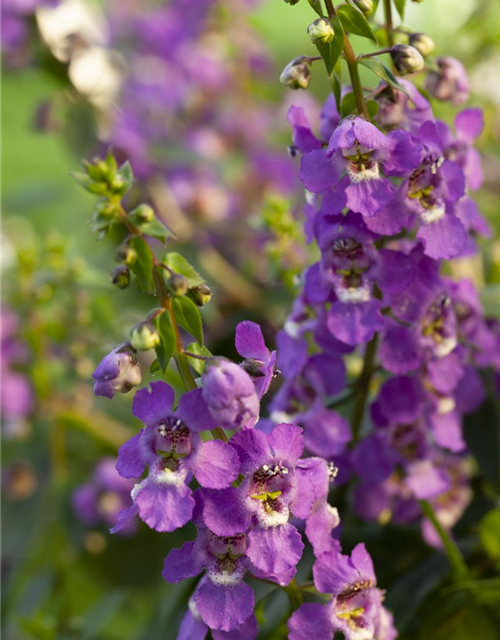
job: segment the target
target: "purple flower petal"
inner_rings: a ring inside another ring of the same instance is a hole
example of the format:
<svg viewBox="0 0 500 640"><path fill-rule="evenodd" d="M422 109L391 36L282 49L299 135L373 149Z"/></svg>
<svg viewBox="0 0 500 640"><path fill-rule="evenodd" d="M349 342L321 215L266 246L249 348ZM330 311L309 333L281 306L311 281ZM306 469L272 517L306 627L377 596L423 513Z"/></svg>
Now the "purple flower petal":
<svg viewBox="0 0 500 640"><path fill-rule="evenodd" d="M388 136L391 143L391 147L390 152L386 154L383 164L384 173L389 176L397 176L402 177L407 175L420 164L422 150L422 146L418 138L405 131L397 130L399 131L391 131Z"/></svg>
<svg viewBox="0 0 500 640"><path fill-rule="evenodd" d="M353 211L359 213L368 218L374 216L390 203L394 197L395 189L391 182L385 178L381 177L376 179L353 182L346 188L347 202L347 206Z"/></svg>
<svg viewBox="0 0 500 640"><path fill-rule="evenodd" d="M310 514L314 504L318 499L327 495L329 488L329 475L327 462L323 458L315 457L311 457L298 460L295 472L297 479L297 494L293 503L293 515L301 519L306 519Z"/></svg>
<svg viewBox="0 0 500 640"><path fill-rule="evenodd" d="M158 483L153 479L146 482L136 495L135 501L140 517L149 527L161 532L170 532L185 525L191 518L195 503L190 488L183 483L179 485L169 485L165 483Z"/></svg>
<svg viewBox="0 0 500 640"><path fill-rule="evenodd" d="M255 615L252 614L247 620L233 630L228 632L215 630L212 630L212 634L213 640L255 640L258 635L258 627Z"/></svg>
<svg viewBox="0 0 500 640"><path fill-rule="evenodd" d="M246 621L253 612L254 604L254 593L251 587L244 582L228 587L220 586L207 581L200 588L196 597L197 608L204 622L212 629L226 631L231 631Z"/></svg>
<svg viewBox="0 0 500 640"><path fill-rule="evenodd" d="M301 421L305 428L304 437L305 435L306 448L314 454L329 457L335 456L343 452L350 441L352 437L348 421L342 416L336 412L328 409L324 407L322 399L319 399L314 405L312 410L302 416Z"/></svg>
<svg viewBox="0 0 500 640"><path fill-rule="evenodd" d="M132 504L128 509L123 510L118 513L116 525L110 529L110 533L114 534L120 531L126 527L130 522L134 518L138 511L136 505Z"/></svg>
<svg viewBox="0 0 500 640"><path fill-rule="evenodd" d="M154 425L171 412L173 402L175 397L173 389L169 385L162 381L157 381L150 384L150 389L141 389L135 394L133 402L133 415L142 421L145 425Z"/></svg>
<svg viewBox="0 0 500 640"><path fill-rule="evenodd" d="M238 477L240 464L238 455L235 449L227 443L217 440L212 440L200 444L196 452L190 461L190 466L197 480L203 488L222 489L227 487Z"/></svg>
<svg viewBox="0 0 500 640"><path fill-rule="evenodd" d="M304 547L301 536L294 526L287 524L267 528L257 527L248 533L248 543L247 554L253 565L266 574L274 576L281 582L285 582L284 575L289 576L290 570L295 568L301 558Z"/></svg>
<svg viewBox="0 0 500 640"><path fill-rule="evenodd" d="M379 357L383 367L392 373L397 374L406 374L418 368L421 362L422 356L416 332L411 328L394 323L390 323L387 327L384 333L379 351Z"/></svg>
<svg viewBox="0 0 500 640"><path fill-rule="evenodd" d="M302 158L298 176L307 190L316 193L323 191L336 185L340 179L341 175L341 170L331 158L327 157L326 152L321 149L305 154Z"/></svg>
<svg viewBox="0 0 500 640"><path fill-rule="evenodd" d="M448 490L450 486L450 480L448 474L442 469L438 468L429 460L414 462L408 469L408 476L405 482L413 492L416 498L426 500L434 498Z"/></svg>
<svg viewBox="0 0 500 640"><path fill-rule="evenodd" d="M233 486L226 489L213 492L206 497L203 512L203 520L208 529L219 536L232 536L246 531L250 524L251 515L245 507L242 496L241 491Z"/></svg>
<svg viewBox="0 0 500 640"><path fill-rule="evenodd" d="M300 152L305 153L321 148L321 143L313 134L308 120L305 111L302 107L291 106L287 114L287 119L293 130L293 144Z"/></svg>
<svg viewBox="0 0 500 640"><path fill-rule="evenodd" d="M140 439L142 435L142 431L134 436L122 445L120 447L118 451L118 459L116 465L116 469L120 475L125 478L139 478L142 474L146 465L146 461L143 455L140 445Z"/></svg>
<svg viewBox="0 0 500 640"><path fill-rule="evenodd" d="M179 628L179 632L176 640L204 640L208 632L208 627L201 619L197 619L193 616L192 612L188 609L181 621Z"/></svg>
<svg viewBox="0 0 500 640"><path fill-rule="evenodd" d="M307 603L300 606L292 615L288 622L289 634L288 636L289 640L332 640L334 633L332 621L333 612L331 610L331 606L314 603Z"/></svg>
<svg viewBox="0 0 500 640"><path fill-rule="evenodd" d="M381 388L377 401L381 412L384 417L389 420L391 424L411 424L418 418L422 411L423 394L421 385L416 377L396 376L386 381Z"/></svg>
<svg viewBox="0 0 500 640"><path fill-rule="evenodd" d="M399 251L384 249L379 252L380 259L380 263L378 272L377 283L384 293L395 294L405 289L416 277L416 267L412 258Z"/></svg>
<svg viewBox="0 0 500 640"><path fill-rule="evenodd" d="M356 142L370 150L387 149L391 147L391 143L387 136L381 133L375 126L359 117L351 119L347 118L343 120L331 136L328 147L328 155L332 155L335 152L353 147Z"/></svg>
<svg viewBox="0 0 500 640"><path fill-rule="evenodd" d="M267 461L271 454L270 451L267 436L262 432L255 429L245 429L238 432L231 438L230 443L238 452L241 464L241 473L246 474L254 471Z"/></svg>
<svg viewBox="0 0 500 640"><path fill-rule="evenodd" d="M484 126L484 121L482 109L477 108L468 108L460 112L456 117L454 123L456 133L459 140L471 145L480 134Z"/></svg>
<svg viewBox="0 0 500 640"><path fill-rule="evenodd" d="M430 422L436 443L439 446L455 453L461 452L466 448L466 444L463 438L462 430L461 417L457 412L453 411L443 414L435 414L430 418Z"/></svg>
<svg viewBox="0 0 500 640"><path fill-rule="evenodd" d="M376 300L359 303L343 303L338 301L333 304L328 312L327 323L328 328L333 335L339 340L347 344L354 345L371 340L375 333L383 327L383 318L380 313L380 303Z"/></svg>
<svg viewBox="0 0 500 640"><path fill-rule="evenodd" d="M340 523L340 519L337 509L329 505L326 500L318 506L307 520L305 532L307 537L313 548L314 555L318 557L327 552L340 552L340 544L338 540L332 536L332 532Z"/></svg>
<svg viewBox="0 0 500 640"><path fill-rule="evenodd" d="M191 431L200 432L207 430L215 429L217 424L211 415L207 405L202 397L202 389L195 389L181 396L179 404L176 410L176 416L182 420Z"/></svg>
<svg viewBox="0 0 500 640"><path fill-rule="evenodd" d="M460 219L451 213L445 215L440 219L432 223L421 225L417 233L417 237L424 241L425 248L424 253L435 260L442 259L450 259L459 256L462 252L466 245L467 239L467 233Z"/></svg>
<svg viewBox="0 0 500 640"><path fill-rule="evenodd" d="M236 335L235 342L238 353L244 358L248 358L260 360L265 364L269 359L270 353L266 346L262 332L260 327L257 323L249 321L243 321L238 324L236 328Z"/></svg>
<svg viewBox="0 0 500 640"><path fill-rule="evenodd" d="M203 570L204 566L203 559L196 552L196 542L190 541L184 543L181 548L173 548L169 553L164 563L164 568L162 574L164 579L170 583L177 583L185 579L197 576Z"/></svg>
<svg viewBox="0 0 500 640"><path fill-rule="evenodd" d="M411 212L406 203L407 185L404 181L396 190L394 197L391 201L374 216L364 218L366 226L373 232L382 235L394 235L400 233L405 227Z"/></svg>

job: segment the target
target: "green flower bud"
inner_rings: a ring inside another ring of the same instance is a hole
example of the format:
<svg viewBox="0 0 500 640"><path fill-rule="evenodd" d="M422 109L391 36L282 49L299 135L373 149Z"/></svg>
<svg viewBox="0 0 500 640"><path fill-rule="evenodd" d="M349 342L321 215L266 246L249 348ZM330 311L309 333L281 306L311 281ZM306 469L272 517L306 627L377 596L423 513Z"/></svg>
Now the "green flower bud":
<svg viewBox="0 0 500 640"><path fill-rule="evenodd" d="M98 182L106 182L110 181L113 177L113 173L107 163L103 160L97 157L94 157L91 162L84 160L83 163L88 175L94 180Z"/></svg>
<svg viewBox="0 0 500 640"><path fill-rule="evenodd" d="M125 242L119 248L116 253L115 258L117 262L120 262L130 266L136 262L137 258L137 252Z"/></svg>
<svg viewBox="0 0 500 640"><path fill-rule="evenodd" d="M391 51L391 58L398 73L402 76L422 71L424 67L424 59L417 49L409 45L401 44L392 46Z"/></svg>
<svg viewBox="0 0 500 640"><path fill-rule="evenodd" d="M311 59L306 56L300 56L291 61L283 70L280 76L280 82L284 85L289 87L292 89L305 89L309 86L311 74Z"/></svg>
<svg viewBox="0 0 500 640"><path fill-rule="evenodd" d="M292 6L296 5L301 0L285 0L283 1L287 4L290 4Z"/></svg>
<svg viewBox="0 0 500 640"><path fill-rule="evenodd" d="M313 44L319 45L331 43L335 36L333 28L329 20L325 18L318 18L308 26L307 32Z"/></svg>
<svg viewBox="0 0 500 640"><path fill-rule="evenodd" d="M129 268L125 265L120 265L115 268L112 272L111 277L111 283L121 289L124 289L128 287L130 283L130 272Z"/></svg>
<svg viewBox="0 0 500 640"><path fill-rule="evenodd" d="M173 274L167 281L167 287L170 293L175 296L182 296L186 294L188 290L189 286L189 282L185 277L180 274Z"/></svg>
<svg viewBox="0 0 500 640"><path fill-rule="evenodd" d="M410 35L409 44L417 50L424 58L429 56L433 52L435 48L435 44L433 40L427 35L423 33L414 33Z"/></svg>
<svg viewBox="0 0 500 640"><path fill-rule="evenodd" d="M354 3L360 10L365 16L369 16L372 13L373 9L373 0L354 0Z"/></svg>
<svg viewBox="0 0 500 640"><path fill-rule="evenodd" d="M141 204L130 212L130 216L135 218L138 222L142 223L146 223L151 222L155 219L155 214L153 209L149 205L145 204Z"/></svg>
<svg viewBox="0 0 500 640"><path fill-rule="evenodd" d="M154 348L160 344L160 337L158 331L152 323L148 321L141 321L131 330L131 343L134 348L138 350L149 350Z"/></svg>
<svg viewBox="0 0 500 640"><path fill-rule="evenodd" d="M202 284L197 286L189 289L187 296L191 298L196 305L201 307L210 301L212 293L208 285L206 284Z"/></svg>

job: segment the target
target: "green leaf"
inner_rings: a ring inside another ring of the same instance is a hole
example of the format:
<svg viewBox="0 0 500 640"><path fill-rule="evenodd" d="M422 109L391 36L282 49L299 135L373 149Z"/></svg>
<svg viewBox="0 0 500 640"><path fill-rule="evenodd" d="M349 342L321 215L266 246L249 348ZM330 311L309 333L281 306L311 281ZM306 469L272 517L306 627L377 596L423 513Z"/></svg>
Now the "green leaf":
<svg viewBox="0 0 500 640"><path fill-rule="evenodd" d="M394 0L394 3L398 13L402 21L404 20L405 8L406 0Z"/></svg>
<svg viewBox="0 0 500 640"><path fill-rule="evenodd" d="M308 2L312 9L317 13L319 17L323 17L323 13L321 4L320 0L308 0Z"/></svg>
<svg viewBox="0 0 500 640"><path fill-rule="evenodd" d="M173 299L173 308L176 321L198 341L203 346L203 335L202 318L198 308L188 297L179 297Z"/></svg>
<svg viewBox="0 0 500 640"><path fill-rule="evenodd" d="M193 342L186 347L186 351L198 355L206 357L212 357L213 354L209 351L207 347L203 345L203 346L197 342ZM202 374L205 366L205 361L194 358L188 357L190 366L200 375Z"/></svg>
<svg viewBox="0 0 500 640"><path fill-rule="evenodd" d="M341 109L340 113L343 118L348 116L352 114L356 111L356 102L355 98L354 93L350 92L350 93L345 94L342 100L341 105Z"/></svg>
<svg viewBox="0 0 500 640"><path fill-rule="evenodd" d="M175 348L175 332L170 315L166 310L155 319L155 324L160 336L161 342L155 349L158 358L159 368L165 373L168 367L169 362L173 355Z"/></svg>
<svg viewBox="0 0 500 640"><path fill-rule="evenodd" d="M496 559L500 558L500 509L493 509L486 514L481 520L479 526L479 537L482 545L489 556Z"/></svg>
<svg viewBox="0 0 500 640"><path fill-rule="evenodd" d="M136 236L131 239L129 243L130 247L135 250L137 254L137 258L133 265L130 265L130 268L136 277L137 283L140 289L147 293L152 293L154 290L153 265L153 261L151 252L146 242L143 238Z"/></svg>
<svg viewBox="0 0 500 640"><path fill-rule="evenodd" d="M341 22L339 21L337 17L331 17L331 23L335 33L335 37L330 44L316 45L319 52L324 61L328 73L331 80L332 73L334 72L334 68L342 53L344 41L344 33Z"/></svg>
<svg viewBox="0 0 500 640"><path fill-rule="evenodd" d="M161 366L159 361L157 357L152 363L149 369L149 373L152 374L153 374L161 370Z"/></svg>
<svg viewBox="0 0 500 640"><path fill-rule="evenodd" d="M342 89L341 82L341 78L335 70L332 75L332 89L335 99L337 109L340 114L341 108L341 93Z"/></svg>
<svg viewBox="0 0 500 640"><path fill-rule="evenodd" d="M369 23L362 13L349 5L341 5L338 9L338 16L345 30L351 33L370 39L376 43L377 41Z"/></svg>
<svg viewBox="0 0 500 640"><path fill-rule="evenodd" d="M378 60L370 58L359 59L359 63L369 69L374 73L381 78L386 82L398 90L408 95L407 91L398 81L396 77L390 69L384 64Z"/></svg>
<svg viewBox="0 0 500 640"><path fill-rule="evenodd" d="M189 262L181 254L174 252L168 252L163 259L163 263L167 265L174 272L183 276L188 280L189 288L195 287L205 283L205 281Z"/></svg>
<svg viewBox="0 0 500 640"><path fill-rule="evenodd" d="M158 239L165 243L167 237L172 234L167 227L157 218L149 222L137 222L135 223L139 230L143 233L147 235Z"/></svg>

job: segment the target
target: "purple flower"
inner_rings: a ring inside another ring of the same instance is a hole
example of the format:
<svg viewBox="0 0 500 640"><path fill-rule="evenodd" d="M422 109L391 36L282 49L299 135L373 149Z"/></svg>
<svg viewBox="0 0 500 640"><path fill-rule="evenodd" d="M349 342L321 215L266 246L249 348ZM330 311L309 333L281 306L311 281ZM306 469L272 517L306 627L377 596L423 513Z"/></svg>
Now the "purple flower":
<svg viewBox="0 0 500 640"><path fill-rule="evenodd" d="M466 70L462 63L451 57L441 57L436 59L436 63L438 67L438 71L429 71L425 81L425 89L431 96L442 101L449 101L455 105L459 105L466 101L469 95L469 82Z"/></svg>
<svg viewBox="0 0 500 640"><path fill-rule="evenodd" d="M201 486L209 488L221 488L229 486L237 477L239 472L239 462L237 452L228 444L218 440L202 441L199 433L216 428L216 424L211 415L199 389L195 389L182 397L176 410L172 411L174 393L171 387L162 381L150 383L150 389L139 390L134 397L133 414L147 425L143 430L120 447L117 465L117 470L123 478L141 477L146 465L150 466L148 476L133 488L132 492L133 506L119 514L117 524L111 532L119 531L136 512L147 525L159 531L172 531L184 525L191 519L194 503L191 490L187 485L193 474Z"/></svg>
<svg viewBox="0 0 500 640"><path fill-rule="evenodd" d="M168 582L176 583L187 578L193 577L205 570L205 575L197 589L195 597L196 611L208 628L227 632L235 629L244 623L253 614L254 598L253 589L242 580L246 571L251 565L247 555L247 537L244 532L229 536L217 536L204 525L199 517L203 504L203 496L197 491L197 509L194 517L198 528L198 536L195 542L187 542L179 549L173 549L166 558L164 567L163 576Z"/></svg>
<svg viewBox="0 0 500 640"><path fill-rule="evenodd" d="M313 638L320 640L331 640L338 630L349 640L373 640L376 629L380 628L382 594L376 587L376 581L372 561L363 544L358 544L350 556L334 552L328 552L321 555L316 561L313 568L314 582L318 592L332 594L332 599L326 605L306 603L293 613L288 623L290 640L309 640Z"/></svg>
<svg viewBox="0 0 500 640"><path fill-rule="evenodd" d="M103 523L109 527L113 526L120 511L126 508L130 501L130 493L134 485L134 481L120 477L115 468L115 460L111 458L104 458L97 465L89 481L77 488L74 492L72 498L73 508L78 518L90 527ZM135 530L135 523L131 521L120 531L124 534L132 534Z"/></svg>
<svg viewBox="0 0 500 640"><path fill-rule="evenodd" d="M125 393L129 392L134 386L138 386L141 382L142 377L140 365L136 356L136 351L128 341L120 344L103 359L92 375L95 381L94 388L94 394L112 399L116 392Z"/></svg>
<svg viewBox="0 0 500 640"><path fill-rule="evenodd" d="M246 370L254 379L256 389L259 399L267 392L275 374L276 351L270 352L267 348L265 344L261 329L258 324L248 321L244 321L239 323L236 329L236 348L240 356L245 358L243 365Z"/></svg>
<svg viewBox="0 0 500 640"><path fill-rule="evenodd" d="M259 400L253 380L242 367L228 360L222 358L207 361L202 378L202 396L208 407L213 418L220 426L228 428L235 429L243 426L248 427L254 426L258 419L260 406Z"/></svg>
<svg viewBox="0 0 500 640"><path fill-rule="evenodd" d="M291 424L279 424L268 435L256 429L240 431L232 437L231 443L239 453L241 464L240 472L245 476L239 488L216 492L207 498L203 514L204 522L209 529L219 536L231 536L248 530L248 547L246 553L258 576L273 580L282 585L288 584L295 574L304 546L299 533L295 527L288 522L292 510L300 504L295 468L304 446L301 428Z"/></svg>
<svg viewBox="0 0 500 640"><path fill-rule="evenodd" d="M306 154L302 159L299 176L308 191L320 192L339 184L344 175L342 182L347 198L347 206L353 211L368 217L374 216L392 200L394 195L394 186L386 176L407 176L420 162L420 146L417 139L403 131L395 131L386 136L373 125L358 117L345 119L335 130L330 139L326 154L322 149L314 150ZM385 175L381 175L381 169Z"/></svg>
<svg viewBox="0 0 500 640"><path fill-rule="evenodd" d="M380 108L374 117L377 123L382 127L391 129L398 128L416 132L421 124L425 121L433 119L432 109L430 104L409 80L402 78L398 78L398 82L405 88L408 95L384 83L380 84L375 99Z"/></svg>

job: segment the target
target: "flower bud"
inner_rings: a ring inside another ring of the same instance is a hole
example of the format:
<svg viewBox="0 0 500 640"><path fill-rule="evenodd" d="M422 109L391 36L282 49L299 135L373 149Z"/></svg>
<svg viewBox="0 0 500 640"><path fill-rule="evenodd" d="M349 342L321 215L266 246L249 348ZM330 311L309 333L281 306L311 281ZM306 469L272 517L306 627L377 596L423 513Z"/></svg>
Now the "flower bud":
<svg viewBox="0 0 500 640"><path fill-rule="evenodd" d="M204 283L190 289L187 294L190 299L198 306L202 307L210 301L212 293L208 285Z"/></svg>
<svg viewBox="0 0 500 640"><path fill-rule="evenodd" d="M141 370L136 355L136 351L129 342L124 342L119 345L104 358L95 370L92 376L95 380L94 389L94 395L104 396L109 398L113 398L115 392L125 393L141 383Z"/></svg>
<svg viewBox="0 0 500 640"><path fill-rule="evenodd" d="M116 261L123 263L129 266L133 265L137 259L137 252L125 242L119 248L116 253L115 257Z"/></svg>
<svg viewBox="0 0 500 640"><path fill-rule="evenodd" d="M462 64L456 59L449 57L441 57L436 60L438 70L428 72L425 82L425 88L430 95L439 100L452 102L455 105L459 105L468 99L469 91L469 83L466 70Z"/></svg>
<svg viewBox="0 0 500 640"><path fill-rule="evenodd" d="M290 4L292 6L296 5L301 0L285 0L283 1L287 4Z"/></svg>
<svg viewBox="0 0 500 640"><path fill-rule="evenodd" d="M98 182L107 182L113 178L113 173L111 169L105 161L97 157L93 158L91 162L85 161L83 163L88 175L94 180Z"/></svg>
<svg viewBox="0 0 500 640"><path fill-rule="evenodd" d="M412 33L409 38L409 44L416 49L424 58L429 56L433 52L435 48L435 44L433 40L427 34L421 33Z"/></svg>
<svg viewBox="0 0 500 640"><path fill-rule="evenodd" d="M333 28L329 20L325 18L318 18L307 27L307 32L313 44L319 45L331 43L335 36Z"/></svg>
<svg viewBox="0 0 500 640"><path fill-rule="evenodd" d="M373 0L354 0L354 3L360 10L365 16L370 16L373 11Z"/></svg>
<svg viewBox="0 0 500 640"><path fill-rule="evenodd" d="M149 321L141 321L131 330L131 343L134 348L138 350L149 350L154 348L160 344L160 337L158 332L154 325Z"/></svg>
<svg viewBox="0 0 500 640"><path fill-rule="evenodd" d="M305 89L309 86L311 74L311 59L306 56L300 56L291 61L283 70L280 76L280 81L283 85L288 86L292 89Z"/></svg>
<svg viewBox="0 0 500 640"><path fill-rule="evenodd" d="M424 61L422 55L414 47L403 44L393 45L391 49L391 54L392 60L398 73L403 76L409 74L415 73L423 70L424 66Z"/></svg>
<svg viewBox="0 0 500 640"><path fill-rule="evenodd" d="M170 293L175 296L182 296L186 294L188 290L189 286L189 282L185 277L180 274L173 274L167 281L166 285Z"/></svg>
<svg viewBox="0 0 500 640"><path fill-rule="evenodd" d="M130 283L130 272L129 268L125 265L119 265L112 271L111 278L111 283L121 289L124 289L128 287Z"/></svg>
<svg viewBox="0 0 500 640"><path fill-rule="evenodd" d="M130 212L130 216L135 218L139 222L143 223L152 222L155 218L155 214L153 208L146 204L141 204Z"/></svg>
<svg viewBox="0 0 500 640"><path fill-rule="evenodd" d="M236 364L223 358L217 358L207 362L202 378L202 396L209 408L211 414L221 427L234 429L244 426L253 426L257 421L259 413L259 401L253 380L243 368Z"/></svg>

